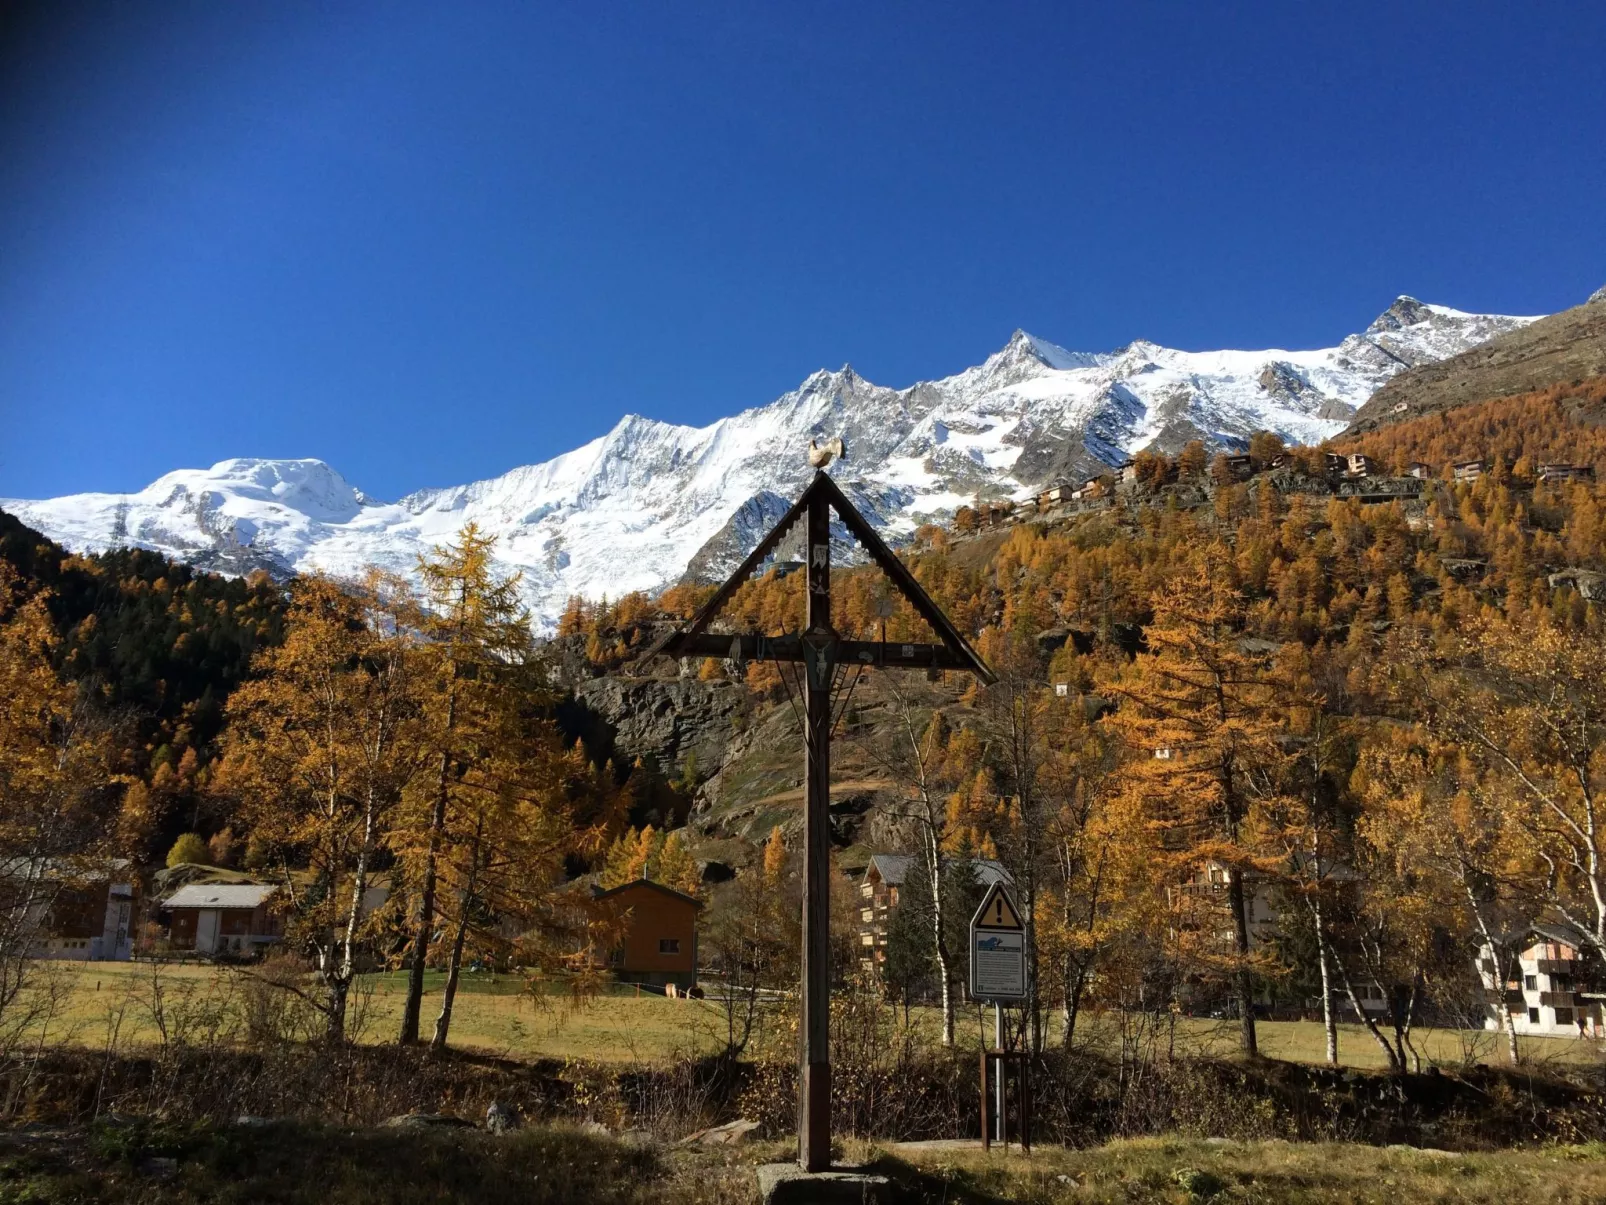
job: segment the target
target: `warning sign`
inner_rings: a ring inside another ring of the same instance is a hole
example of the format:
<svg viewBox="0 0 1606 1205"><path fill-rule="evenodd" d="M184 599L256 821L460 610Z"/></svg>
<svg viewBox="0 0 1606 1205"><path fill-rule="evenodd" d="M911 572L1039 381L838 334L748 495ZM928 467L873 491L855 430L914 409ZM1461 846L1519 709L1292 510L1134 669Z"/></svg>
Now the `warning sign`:
<svg viewBox="0 0 1606 1205"><path fill-rule="evenodd" d="M1026 957L1024 925L1014 901L1002 883L995 883L984 898L970 925L970 986L972 999L1000 1003L1018 1001L1026 997Z"/></svg>

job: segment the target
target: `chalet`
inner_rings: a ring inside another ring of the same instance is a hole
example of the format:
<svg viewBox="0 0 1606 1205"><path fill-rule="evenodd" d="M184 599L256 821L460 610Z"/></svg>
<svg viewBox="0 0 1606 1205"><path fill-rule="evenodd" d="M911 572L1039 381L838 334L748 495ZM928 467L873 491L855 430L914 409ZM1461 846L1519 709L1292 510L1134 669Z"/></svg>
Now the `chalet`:
<svg viewBox="0 0 1606 1205"><path fill-rule="evenodd" d="M1122 463L1115 470L1118 482L1123 483L1137 482L1138 476L1135 462L1129 460Z"/></svg>
<svg viewBox="0 0 1606 1205"><path fill-rule="evenodd" d="M1221 940L1224 946L1232 943L1231 920L1227 910L1229 882L1227 865L1209 858L1197 867L1193 875L1177 887L1168 890L1173 908L1184 928L1219 927ZM1273 897L1274 882L1261 876L1250 875L1245 878L1246 909L1251 941L1255 945L1268 946L1276 936L1279 916ZM1163 752L1169 760L1172 750L1156 750L1156 758Z"/></svg>
<svg viewBox="0 0 1606 1205"><path fill-rule="evenodd" d="M0 866L0 905L13 920L20 946L26 942L29 958L68 959L89 962L124 962L133 957L133 906L139 890L129 862L122 857L83 865L49 858L19 858Z"/></svg>
<svg viewBox="0 0 1606 1205"><path fill-rule="evenodd" d="M980 505L976 508L978 516L982 523L989 526L1003 526L1013 521L1014 503L1005 501Z"/></svg>
<svg viewBox="0 0 1606 1205"><path fill-rule="evenodd" d="M1433 470L1426 462L1410 462L1407 468L1407 474L1411 477L1419 479L1430 479L1433 475Z"/></svg>
<svg viewBox="0 0 1606 1205"><path fill-rule="evenodd" d="M1352 478L1366 477L1376 474L1378 470L1377 463L1363 453L1352 453L1347 456L1346 460L1347 468L1346 475Z"/></svg>
<svg viewBox="0 0 1606 1205"><path fill-rule="evenodd" d="M1479 460L1456 463L1453 467L1453 478L1458 481L1475 481L1489 471L1487 463Z"/></svg>
<svg viewBox="0 0 1606 1205"><path fill-rule="evenodd" d="M1586 464L1571 464L1556 463L1540 465L1538 471L1538 481L1584 481L1593 480L1595 476L1594 466Z"/></svg>
<svg viewBox="0 0 1606 1205"><path fill-rule="evenodd" d="M6 864L0 871L0 904L18 925L18 934L27 944L29 957L54 960L125 961L132 957L133 910L138 886L125 858L83 866L43 859L21 859Z"/></svg>
<svg viewBox="0 0 1606 1205"><path fill-rule="evenodd" d="M1221 459L1227 474L1231 479L1240 481L1249 479L1254 473L1253 459L1247 454L1224 455Z"/></svg>
<svg viewBox="0 0 1606 1205"><path fill-rule="evenodd" d="M1347 470L1348 464L1347 457L1338 453L1326 452L1324 456L1324 467L1327 474L1332 475L1341 474Z"/></svg>
<svg viewBox="0 0 1606 1205"><path fill-rule="evenodd" d="M1069 482L1058 481L1051 484L1037 495L1037 505L1040 510L1046 510L1070 500L1074 487Z"/></svg>
<svg viewBox="0 0 1606 1205"><path fill-rule="evenodd" d="M54 959L79 959L89 961L127 961L132 957L133 937L133 914L136 892L134 882L117 882L121 874L74 886L64 886L51 905L47 920L35 946L34 957Z"/></svg>
<svg viewBox="0 0 1606 1205"><path fill-rule="evenodd" d="M1483 943L1478 952L1477 969L1485 991L1498 998L1485 1022L1488 1029L1501 1030L1505 1024L1497 1009L1506 1009L1518 1034L1601 1038L1606 1032L1603 1028L1600 961L1591 955L1585 938L1573 927L1560 924L1534 924L1500 942L1510 962L1498 970L1496 952L1489 943Z"/></svg>
<svg viewBox="0 0 1606 1205"><path fill-rule="evenodd" d="M617 945L608 953L606 965L620 981L660 987L693 988L697 985L698 965L697 916L703 906L697 899L649 879L640 879L606 890L597 890L594 897L608 924L619 926L621 934Z"/></svg>
<svg viewBox="0 0 1606 1205"><path fill-rule="evenodd" d="M1236 941L1229 905L1228 867L1220 861L1208 858L1197 866L1193 874L1180 885L1166 889L1176 926L1182 931L1200 934L1223 955L1231 954ZM1280 902L1284 898L1275 879L1249 871L1244 878L1245 905L1251 948L1271 952L1282 934ZM1355 981L1356 1001L1367 1014L1380 1017L1388 1012L1388 1000L1378 983ZM1356 882L1357 874L1343 865L1324 867L1322 877L1342 886ZM1347 996L1335 986L1331 1006L1346 1019L1354 1010ZM1305 1000L1301 1008L1316 1013L1323 1007L1320 995ZM1170 750L1156 750L1156 757Z"/></svg>
<svg viewBox="0 0 1606 1205"><path fill-rule="evenodd" d="M221 955L251 955L283 939L282 919L271 907L277 888L274 884L197 884L186 885L162 904L162 910L169 915L168 937L172 950L210 957Z"/></svg>
<svg viewBox="0 0 1606 1205"><path fill-rule="evenodd" d="M899 906L901 890L909 875L920 871L920 861L916 856L900 854L877 854L872 856L859 886L860 900L859 925L860 963L868 967L877 966L886 959L887 926L892 912ZM997 882L1013 883L1012 878L1000 862L984 859L971 859L966 861L973 873L977 884L984 889Z"/></svg>

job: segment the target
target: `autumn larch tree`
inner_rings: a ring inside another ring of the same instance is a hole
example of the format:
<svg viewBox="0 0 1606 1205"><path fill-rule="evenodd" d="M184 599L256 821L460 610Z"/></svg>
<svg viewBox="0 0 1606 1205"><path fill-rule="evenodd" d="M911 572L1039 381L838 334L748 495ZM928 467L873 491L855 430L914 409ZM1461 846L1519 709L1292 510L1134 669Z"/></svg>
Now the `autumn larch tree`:
<svg viewBox="0 0 1606 1205"><path fill-rule="evenodd" d="M129 780L116 772L110 759L118 741L115 726L91 693L62 680L51 663L59 642L50 621L49 596L41 592L28 597L7 564L0 560L0 801L0 860L6 868L0 879L0 1043L10 1049L37 1010L27 1005L34 966L33 949L60 894L96 872L116 849L118 808Z"/></svg>
<svg viewBox="0 0 1606 1205"><path fill-rule="evenodd" d="M308 998L323 1016L328 1041L344 1039L349 990L356 973L372 870L406 786L422 769L416 650L409 634L419 622L407 584L375 571L359 583L343 584L313 573L293 582L284 642L257 654L254 677L232 694L217 790L235 799L256 840L277 852L284 895L292 909L286 935L309 950L323 990L322 999ZM292 872L293 860L308 873Z"/></svg>
<svg viewBox="0 0 1606 1205"><path fill-rule="evenodd" d="M1504 937L1532 920L1530 902L1537 893L1511 822L1513 810L1497 787L1493 790L1476 761L1454 745L1437 740L1425 728L1379 730L1363 751L1355 779L1366 804L1360 827L1368 842L1391 859L1396 877L1412 879L1416 890L1431 897L1433 926L1460 939L1475 937L1493 961L1492 983L1481 994L1504 1031L1509 1061L1516 1066L1520 1057L1515 1024L1505 1001L1505 984L1517 953L1508 948ZM1459 959L1467 973L1472 969L1470 956Z"/></svg>
<svg viewBox="0 0 1606 1205"><path fill-rule="evenodd" d="M1152 597L1153 619L1143 633L1148 649L1104 687L1118 698L1117 711L1107 720L1129 751L1123 803L1158 835L1179 888L1211 860L1225 867L1234 956L1230 960L1230 976L1240 1021L1243 1053L1256 1056L1254 958L1250 938L1246 876L1276 870L1257 832L1256 805L1278 778L1284 755L1276 742L1284 723L1268 657L1245 646L1246 603L1233 582L1230 554L1223 545L1205 548L1195 564L1161 587Z"/></svg>
<svg viewBox="0 0 1606 1205"><path fill-rule="evenodd" d="M437 920L438 877L451 806L465 775L490 749L501 708L505 706L502 671L527 659L532 642L528 619L518 597L519 576L498 576L491 561L494 537L483 535L472 522L462 528L455 544L437 548L418 562L427 597L423 631L425 739L431 747L434 768L424 789L412 795L409 822L397 831L396 845L416 894L408 982L399 1036L402 1045L418 1042L424 977Z"/></svg>

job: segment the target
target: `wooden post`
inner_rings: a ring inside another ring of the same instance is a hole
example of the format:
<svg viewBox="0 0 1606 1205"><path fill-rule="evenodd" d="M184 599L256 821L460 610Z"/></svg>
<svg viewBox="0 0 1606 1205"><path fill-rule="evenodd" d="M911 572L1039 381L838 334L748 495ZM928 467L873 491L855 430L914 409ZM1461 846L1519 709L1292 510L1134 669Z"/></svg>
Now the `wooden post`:
<svg viewBox="0 0 1606 1205"><path fill-rule="evenodd" d="M805 771L804 896L802 942L802 1049L800 1057L799 1162L804 1171L819 1172L830 1168L829 963L829 841L828 820L830 765L831 690L836 639L830 617L830 558L829 503L823 492L816 491L809 497L806 528L807 626L805 632Z"/></svg>
<svg viewBox="0 0 1606 1205"><path fill-rule="evenodd" d="M980 1065L980 1116L982 1145L985 1152L991 1149L991 1131L989 1069L990 1056L983 1032L981 1042Z"/></svg>
<svg viewBox="0 0 1606 1205"><path fill-rule="evenodd" d="M1017 1092L1019 1113L1020 1141L1023 1152L1030 1155L1031 1147L1031 1124L1032 1102L1030 1082L1030 1051L1022 1051Z"/></svg>

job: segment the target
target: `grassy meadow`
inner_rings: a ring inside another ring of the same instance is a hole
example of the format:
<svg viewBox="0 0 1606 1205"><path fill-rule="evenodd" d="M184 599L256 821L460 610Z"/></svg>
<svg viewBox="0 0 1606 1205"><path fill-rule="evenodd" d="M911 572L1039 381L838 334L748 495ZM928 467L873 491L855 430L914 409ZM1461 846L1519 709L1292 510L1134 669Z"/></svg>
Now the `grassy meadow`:
<svg viewBox="0 0 1606 1205"><path fill-rule="evenodd" d="M546 1205L582 1201L608 1205L747 1205L756 1199L754 1165L792 1156L784 1142L720 1149L640 1145L566 1126L535 1126L502 1138L472 1131L351 1130L279 1123L264 1127L146 1125L93 1127L86 1132L0 1132L0 1202L36 1205L133 1205L270 1202L286 1205L411 1205L466 1199L488 1205ZM1544 1201L1565 1205L1606 1200L1606 1153L1592 1146L1471 1154L1335 1143L1233 1142L1136 1139L1084 1149L983 1154L977 1147L844 1144L841 1156L889 1176L906 1202L1053 1205L1080 1203L1156 1205L1196 1201L1322 1205L1353 1202L1489 1205Z"/></svg>
<svg viewBox="0 0 1606 1205"><path fill-rule="evenodd" d="M537 995L521 977L464 974L456 1000L450 1038L456 1048L518 1060L571 1058L624 1063L660 1062L718 1050L723 1036L723 1013L716 1000L669 999L654 992L616 986L604 994L577 1001L558 991ZM58 1003L35 1036L92 1048L103 1048L114 1033L117 1045L155 1043L162 1039L154 1000L160 991L169 1024L227 1027L240 1021L248 986L242 972L198 964L42 963L55 986ZM392 1040L399 1024L405 981L400 972L363 976L353 997L353 1034L359 1043L383 1044ZM1412 1037L1425 1061L1447 1067L1472 1063L1503 1063L1504 1044L1496 1033L1419 1028ZM1230 1056L1236 1051L1237 1023L1179 1017L1174 1029L1149 1036L1173 1054ZM1324 1034L1319 1022L1262 1022L1258 1025L1261 1049L1268 1058L1312 1064L1324 1061ZM1530 1065L1600 1063L1604 1053L1592 1042L1563 1038L1523 1037L1522 1055ZM1387 1064L1371 1036L1358 1024L1340 1025L1340 1062L1347 1066L1375 1070ZM1078 1040L1112 1052L1121 1044L1117 1018L1094 1015L1082 1020ZM980 1031L992 1038L992 1020L974 1007L959 1012L959 1042L974 1048ZM423 1014L427 1034L440 1007L442 976L432 973L427 979ZM935 1009L914 1009L909 1022L936 1042L939 1018Z"/></svg>

